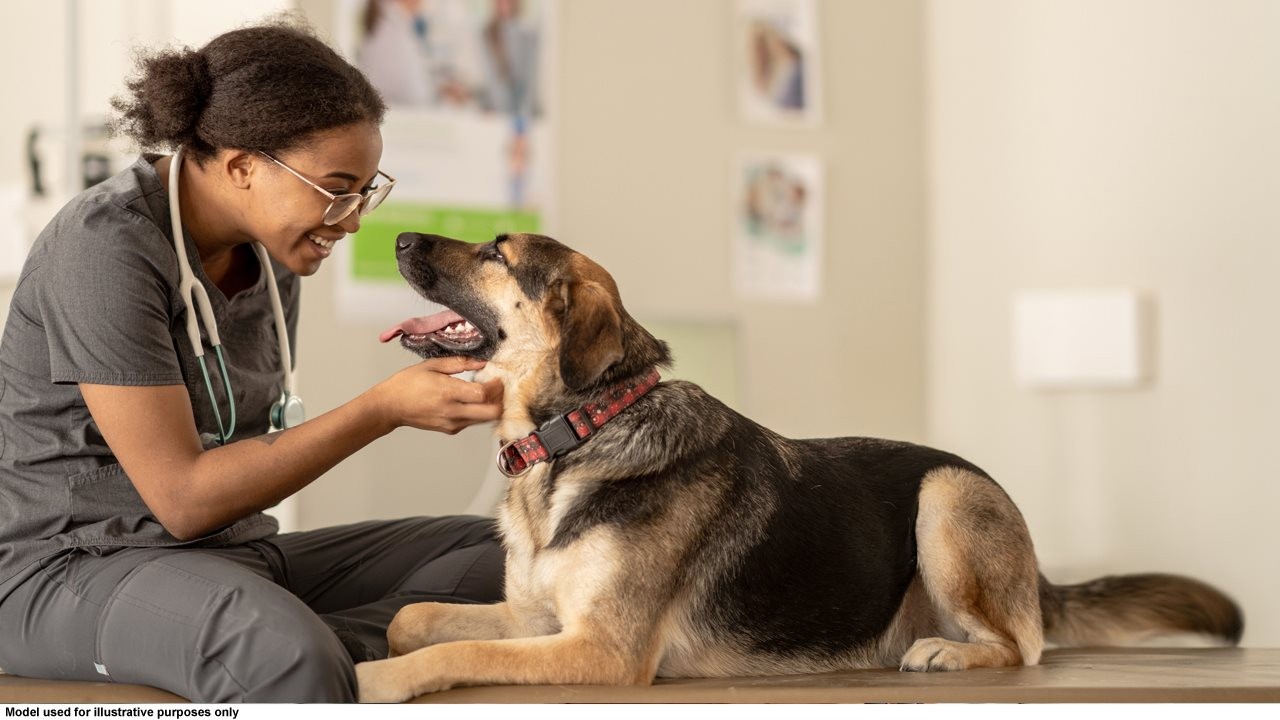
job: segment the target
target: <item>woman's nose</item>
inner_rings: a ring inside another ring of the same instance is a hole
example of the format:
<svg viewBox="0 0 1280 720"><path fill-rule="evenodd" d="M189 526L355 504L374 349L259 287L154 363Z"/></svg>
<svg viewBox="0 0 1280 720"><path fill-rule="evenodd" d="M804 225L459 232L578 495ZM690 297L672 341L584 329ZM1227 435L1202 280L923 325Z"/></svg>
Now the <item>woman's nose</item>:
<svg viewBox="0 0 1280 720"><path fill-rule="evenodd" d="M348 234L354 234L359 230L361 217L358 211L351 213L337 223L337 226L344 230Z"/></svg>

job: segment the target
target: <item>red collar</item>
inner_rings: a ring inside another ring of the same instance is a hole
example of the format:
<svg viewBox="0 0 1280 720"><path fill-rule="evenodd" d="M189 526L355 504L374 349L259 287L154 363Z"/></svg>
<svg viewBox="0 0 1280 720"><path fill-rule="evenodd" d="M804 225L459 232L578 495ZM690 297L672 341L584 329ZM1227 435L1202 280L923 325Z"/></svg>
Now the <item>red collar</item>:
<svg viewBox="0 0 1280 720"><path fill-rule="evenodd" d="M525 437L507 443L500 448L496 458L497 467L506 477L513 478L524 474L536 463L552 460L580 446L597 430L643 396L659 382L660 376L656 369L652 369L636 383L616 386L605 393L598 402L589 403L566 414L556 416Z"/></svg>

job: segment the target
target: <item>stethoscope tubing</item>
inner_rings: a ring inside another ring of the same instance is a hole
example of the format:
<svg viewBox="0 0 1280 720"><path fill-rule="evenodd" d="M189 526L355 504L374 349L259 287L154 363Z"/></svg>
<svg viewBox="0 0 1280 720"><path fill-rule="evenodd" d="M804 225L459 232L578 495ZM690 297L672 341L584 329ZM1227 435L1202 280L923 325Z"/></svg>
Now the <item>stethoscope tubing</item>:
<svg viewBox="0 0 1280 720"><path fill-rule="evenodd" d="M189 340L199 364L219 429L219 444L225 444L231 437L236 427L236 408L216 321L206 289L196 280L189 261L181 219L179 191L179 179L183 151L180 147L171 158L168 183L171 227L179 268L179 292L187 308L186 327ZM253 246L261 267L266 274L268 290L271 301L285 391L282 403L292 399L299 404L295 392L291 353L283 307L270 258L261 244L254 241ZM197 313L204 326L216 356L229 405L229 424L224 427L216 396L214 395L201 340Z"/></svg>

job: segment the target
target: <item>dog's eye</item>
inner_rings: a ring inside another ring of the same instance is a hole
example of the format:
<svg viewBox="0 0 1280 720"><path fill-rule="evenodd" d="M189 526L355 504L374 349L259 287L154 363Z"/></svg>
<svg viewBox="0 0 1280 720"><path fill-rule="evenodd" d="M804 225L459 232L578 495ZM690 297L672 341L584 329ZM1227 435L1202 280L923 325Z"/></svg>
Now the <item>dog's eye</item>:
<svg viewBox="0 0 1280 720"><path fill-rule="evenodd" d="M506 259L499 249L497 241L483 246L480 253L483 260L499 262L505 265Z"/></svg>

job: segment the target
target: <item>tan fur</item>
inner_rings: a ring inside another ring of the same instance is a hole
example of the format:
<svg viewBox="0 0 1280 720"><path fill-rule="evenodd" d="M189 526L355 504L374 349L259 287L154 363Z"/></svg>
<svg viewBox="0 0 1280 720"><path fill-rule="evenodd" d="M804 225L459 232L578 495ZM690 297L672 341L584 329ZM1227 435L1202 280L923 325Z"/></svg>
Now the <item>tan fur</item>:
<svg viewBox="0 0 1280 720"><path fill-rule="evenodd" d="M769 522L789 507L770 485L735 482L754 476L726 450L748 421L723 408L694 385L663 382L660 397L626 429L597 434L593 447L556 468L542 463L512 481L497 515L506 548L505 602L491 606L424 603L403 608L387 630L392 658L356 665L361 701L397 701L450 687L479 684L646 684L656 677L750 676L893 666L928 671L1039 663L1046 627L1057 639L1134 639L1134 633L1208 630L1238 639L1242 620L1232 601L1197 581L1169 576L1128 576L1057 588L1039 576L1030 536L1018 509L994 481L953 455L933 463L920 481L915 518L915 575L899 564L895 593L910 582L888 625L837 649L761 650L778 635L752 635L752 618L723 619L716 611L728 605L724 594L750 586L734 573L779 530ZM564 406L536 408L539 402L565 398L574 382L600 374L638 338L661 345L624 313L614 280L600 266L545 237L504 235L502 256L478 263L475 248L453 241L432 249L431 266L476 290L506 336L476 380L502 379L505 411L495 430L500 444L522 437ZM761 429L751 437L775 451L768 482L819 481L805 469L815 441L790 441ZM697 429L663 433L672 406L698 410ZM868 453L932 451L903 443L849 437ZM619 508L614 482L649 483L650 493ZM640 367L669 358L663 345L660 353L630 355ZM519 279L512 266L533 262L539 273Z"/></svg>
<svg viewBox="0 0 1280 720"><path fill-rule="evenodd" d="M942 636L918 639L902 658L903 670L947 670L1038 663L1044 643L1037 587L1037 569L1032 544L1021 515L1005 494L988 479L957 468L941 468L926 475L920 490L917 529L919 573L936 614Z"/></svg>
<svg viewBox="0 0 1280 720"><path fill-rule="evenodd" d="M511 328L512 334L499 351L476 376L478 383L500 378L504 386L504 411L495 433L501 442L506 442L525 435L535 427L527 414L530 401L558 381L553 366L549 361L558 351L560 337L558 327L546 315L541 307L524 301L521 292L508 280L492 291L500 298L498 306L509 309L509 314L504 317L505 326Z"/></svg>
<svg viewBox="0 0 1280 720"><path fill-rule="evenodd" d="M501 640L461 641L427 647L405 656L356 665L361 702L399 702L424 693L440 691L461 685L488 684L639 684L647 682L644 667L637 664L635 656L619 652L595 638L604 626L584 624L573 629L538 637Z"/></svg>
<svg viewBox="0 0 1280 720"><path fill-rule="evenodd" d="M428 602L409 605L396 615L388 629L390 656L396 657L430 645L466 639L487 639L492 640L526 636L539 633L530 631L527 623L519 622L521 618L513 613L508 602L489 605L458 605Z"/></svg>
<svg viewBox="0 0 1280 720"><path fill-rule="evenodd" d="M620 602L619 570L621 549L617 538L607 531L597 529L565 550L530 552L531 560L523 561L521 547L512 549L506 603L494 606L453 605L430 603L408 606L398 614L389 631L389 640L399 656L358 665L361 701L393 702L463 684L508 683L559 683L630 684L651 682L656 664L653 629L657 623L634 615L635 603Z"/></svg>
<svg viewBox="0 0 1280 720"><path fill-rule="evenodd" d="M867 657L866 664L861 667L888 667L899 665L907 649L919 638L936 636L939 631L934 607L924 587L923 581L918 573L906 593L901 606L889 626L879 639L874 649Z"/></svg>

